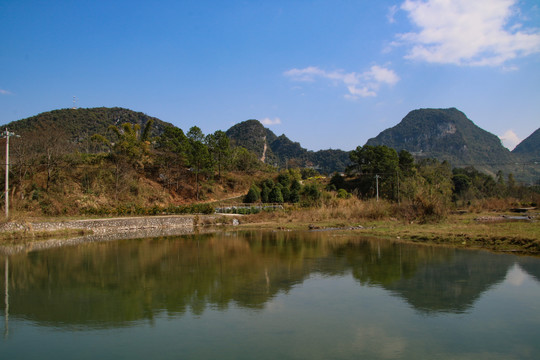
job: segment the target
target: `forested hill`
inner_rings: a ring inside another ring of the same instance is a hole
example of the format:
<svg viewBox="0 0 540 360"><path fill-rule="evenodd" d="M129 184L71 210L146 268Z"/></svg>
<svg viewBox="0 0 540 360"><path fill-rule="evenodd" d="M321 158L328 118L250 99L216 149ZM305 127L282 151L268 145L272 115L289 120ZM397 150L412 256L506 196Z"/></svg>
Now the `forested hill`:
<svg viewBox="0 0 540 360"><path fill-rule="evenodd" d="M148 121L153 120L151 136L157 136L163 133L165 127L174 125L143 113L117 107L113 108L100 107L98 108L61 109L42 113L28 118L12 122L6 125L10 130L27 139L39 139L61 143L72 148L73 146L91 151L98 145L90 140L93 135L98 134L106 136L112 135L108 130L110 125L119 126L125 123L138 124L142 130ZM270 130L266 128L257 120L248 120L231 127L227 132L228 137L232 140L232 145L241 146L255 153L259 159L264 159L265 163L282 167L312 167L324 173L331 173L337 171L343 171L350 162L349 153L341 150L323 150L315 152L302 148L300 144L292 141L284 135L278 137Z"/></svg>
<svg viewBox="0 0 540 360"><path fill-rule="evenodd" d="M272 131L266 128L257 120L251 119L235 125L225 132L231 140L233 144L244 147L253 152L262 160L267 164L276 165L280 167L312 167L323 173L342 172L350 163L349 152L334 149L315 151L310 151L304 148L297 142L291 141L288 137L283 134L279 136L275 135Z"/></svg>
<svg viewBox="0 0 540 360"><path fill-rule="evenodd" d="M257 155L257 157L266 163L273 164L278 162L277 158L268 145L278 138L272 131L266 128L257 120L252 119L244 121L233 126L226 131L226 135L230 138L232 144L236 146L241 146L251 151Z"/></svg>
<svg viewBox="0 0 540 360"><path fill-rule="evenodd" d="M448 161L455 167L473 166L478 169L495 175L499 169L506 173L512 173L524 181L530 181L538 177L538 169L525 169L521 163L522 159L518 158L503 146L499 138L475 125L464 113L455 108L447 109L420 109L409 112L398 125L384 131L374 138L368 140L366 145L386 145L399 151L403 149L412 153L417 159L424 158L435 158Z"/></svg>
<svg viewBox="0 0 540 360"><path fill-rule="evenodd" d="M537 181L540 176L539 164L535 164L540 153L540 129L527 138L511 152L502 145L498 137L478 127L460 111L454 108L447 109L420 109L411 111L398 125L382 132L376 137L368 140L367 145L386 145L399 151L404 149L412 153L417 159L428 158L447 160L455 167L473 166L478 169L494 175L500 170L507 174L513 173L517 179L530 183ZM97 108L63 109L50 111L7 124L8 128L26 139L50 141L91 151L97 144L89 140L94 134L111 135L107 130L111 124L118 126L125 123L138 124L142 129L148 121L153 120L152 133L153 137L162 134L165 128L173 125L142 113L118 107L112 108L101 107ZM253 152L267 164L276 165L281 168L288 167L312 167L324 173L342 172L350 163L349 152L338 150L309 151L283 134L278 136L264 126L257 120L252 119L233 125L226 133L233 145L241 146Z"/></svg>
<svg viewBox="0 0 540 360"><path fill-rule="evenodd" d="M540 128L535 131L535 132L525 139L519 144L516 147L512 152L512 153L537 162L540 161Z"/></svg>
<svg viewBox="0 0 540 360"><path fill-rule="evenodd" d="M94 134L106 134L107 130L110 125L120 125L124 123L139 124L142 129L149 120L153 120L152 134L157 135L161 134L166 126L171 126L173 125L142 113L118 107L112 108L101 107L97 108L62 109L41 113L35 116L20 120L7 124L9 130L21 135L28 134L32 136L31 134L37 135L42 134L53 135L58 139L66 140L73 144L82 144Z"/></svg>

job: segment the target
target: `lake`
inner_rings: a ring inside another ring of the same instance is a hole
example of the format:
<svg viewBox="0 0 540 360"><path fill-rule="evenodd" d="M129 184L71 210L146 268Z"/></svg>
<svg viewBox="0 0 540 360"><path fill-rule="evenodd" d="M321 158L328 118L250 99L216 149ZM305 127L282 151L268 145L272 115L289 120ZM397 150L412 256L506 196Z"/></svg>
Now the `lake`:
<svg viewBox="0 0 540 360"><path fill-rule="evenodd" d="M247 231L96 242L0 256L2 293L0 359L401 359L538 359L540 348L540 258L407 244L366 238L352 232L269 232Z"/></svg>

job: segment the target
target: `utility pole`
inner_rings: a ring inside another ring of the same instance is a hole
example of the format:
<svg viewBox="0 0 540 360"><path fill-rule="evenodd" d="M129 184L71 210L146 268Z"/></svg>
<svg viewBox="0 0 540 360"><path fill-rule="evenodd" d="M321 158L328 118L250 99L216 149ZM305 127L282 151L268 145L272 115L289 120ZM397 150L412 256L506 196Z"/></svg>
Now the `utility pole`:
<svg viewBox="0 0 540 360"><path fill-rule="evenodd" d="M5 179L5 214L7 220L9 217L9 137L12 136L21 137L12 132L9 132L7 128L6 128L4 132L0 134L2 138L3 137L6 138L6 149L5 156L6 160Z"/></svg>
<svg viewBox="0 0 540 360"><path fill-rule="evenodd" d="M379 199L379 194L378 183L378 179L381 177L377 174L375 175L376 183L376 200L378 203Z"/></svg>

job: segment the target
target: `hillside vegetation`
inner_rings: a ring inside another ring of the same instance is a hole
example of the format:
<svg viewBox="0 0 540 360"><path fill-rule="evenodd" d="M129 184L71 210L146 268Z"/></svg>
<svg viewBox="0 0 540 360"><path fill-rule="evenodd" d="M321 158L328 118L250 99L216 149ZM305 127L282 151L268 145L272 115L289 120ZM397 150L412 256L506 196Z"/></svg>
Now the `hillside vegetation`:
<svg viewBox="0 0 540 360"><path fill-rule="evenodd" d="M478 127L460 111L454 108L448 109L424 109L414 110L405 116L399 124L382 132L374 138L368 140L367 145L386 145L399 151L406 150L412 153L417 159L430 158L449 161L453 167L461 167L472 166L494 176L501 170L506 173L513 173L518 180L531 183L540 179L540 167L530 163L530 157L522 157L518 145L518 150L512 153L502 145L498 137ZM524 144L523 149L528 149L522 152L532 153L528 150L534 146L538 147L540 139L531 139L530 145Z"/></svg>
<svg viewBox="0 0 540 360"><path fill-rule="evenodd" d="M26 217L36 215L116 215L203 212L213 212L213 201L236 198L238 202L290 204L295 208L343 207L346 201L370 201L378 196L383 200L400 205L386 215L411 220L431 221L442 219L454 208L473 206L480 201L517 206L537 206L539 187L520 186L511 172L498 171L494 176L473 167L453 167L449 161L415 157L407 150L398 151L385 145L370 145L360 146L348 154L339 150L307 151L284 135L278 137L255 120L249 120L234 126L225 133L219 130L211 134L203 134L200 128L193 126L187 132L152 117L125 109L65 109L42 114L10 124L10 129L23 137L11 137L10 197L14 216ZM337 170L331 177L321 176L316 167ZM455 125L455 130L447 123L442 126L454 134L460 125Z"/></svg>
<svg viewBox="0 0 540 360"><path fill-rule="evenodd" d="M125 123L129 123L143 128L148 121L152 121L151 135L156 136L162 133L165 127L173 125L142 113L118 107L112 108L100 107L102 108L95 108L61 109L42 113L35 116L10 123L6 125L10 130L25 138L33 140L36 136L45 137L53 141L59 141L81 150L88 150L93 145L90 141L90 137L95 134L107 134L108 127L112 125L119 126Z"/></svg>
<svg viewBox="0 0 540 360"><path fill-rule="evenodd" d="M272 131L266 128L257 120L252 119L237 124L230 128L226 133L234 144L242 146L256 154L265 163L281 168L309 167L317 170L322 173L329 174L337 171L342 172L350 164L349 153L342 150L328 150L310 151L302 147L299 142L294 142L283 134L279 136L275 135Z"/></svg>
<svg viewBox="0 0 540 360"><path fill-rule="evenodd" d="M513 149L512 153L522 157L526 159L540 163L540 128L535 131L535 132L525 139Z"/></svg>

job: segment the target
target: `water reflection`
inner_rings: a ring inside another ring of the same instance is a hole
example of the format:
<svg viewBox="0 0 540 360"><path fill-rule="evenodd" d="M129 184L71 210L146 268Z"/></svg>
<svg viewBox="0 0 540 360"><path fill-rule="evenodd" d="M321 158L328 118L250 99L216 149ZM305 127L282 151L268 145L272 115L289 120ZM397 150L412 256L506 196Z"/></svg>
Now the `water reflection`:
<svg viewBox="0 0 540 360"><path fill-rule="evenodd" d="M540 262L538 258L528 257L521 257L518 261L521 268L530 275L540 282Z"/></svg>
<svg viewBox="0 0 540 360"><path fill-rule="evenodd" d="M4 293L5 295L4 300L5 298L4 307L4 318L5 322L4 331L4 337L7 337L9 333L9 278L9 258L5 257L4 284Z"/></svg>
<svg viewBox="0 0 540 360"><path fill-rule="evenodd" d="M4 306L6 334L8 330L8 319L18 318L31 320L41 325L67 329L125 327L145 321L152 323L156 315L165 314L170 317L181 317L187 312L201 316L208 308L222 310L234 306L258 311L279 294L287 293L313 276L340 277L351 274L360 286L379 287L404 300L418 311L431 314L443 312L458 313L466 312L485 291L504 280L508 271L515 263L515 257L424 246L414 246L378 240L364 239L351 235L301 232L242 232L155 238L97 243L4 256L4 278L5 300ZM538 261L524 261L520 266L524 269L538 269Z"/></svg>

